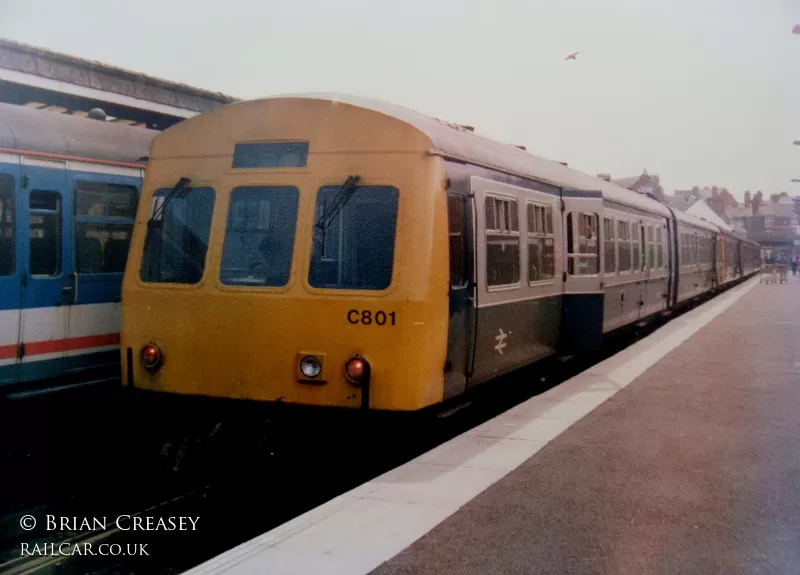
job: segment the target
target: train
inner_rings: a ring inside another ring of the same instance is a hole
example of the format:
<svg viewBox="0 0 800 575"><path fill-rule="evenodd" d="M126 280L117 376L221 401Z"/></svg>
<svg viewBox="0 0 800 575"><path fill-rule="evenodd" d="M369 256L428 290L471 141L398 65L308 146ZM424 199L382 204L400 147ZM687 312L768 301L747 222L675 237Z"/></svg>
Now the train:
<svg viewBox="0 0 800 575"><path fill-rule="evenodd" d="M120 300L122 279L148 152L155 131L114 122L0 103L0 395L12 397L43 393L68 383L119 379Z"/></svg>
<svg viewBox="0 0 800 575"><path fill-rule="evenodd" d="M553 355L596 352L608 334L668 313L752 276L761 267L758 244L608 181L475 133L474 128L437 119L391 103L346 95L302 94L239 102L193 117L158 134L152 144L123 283L121 349L124 385L138 396L207 406L292 406L344 412L423 412L503 375Z"/></svg>

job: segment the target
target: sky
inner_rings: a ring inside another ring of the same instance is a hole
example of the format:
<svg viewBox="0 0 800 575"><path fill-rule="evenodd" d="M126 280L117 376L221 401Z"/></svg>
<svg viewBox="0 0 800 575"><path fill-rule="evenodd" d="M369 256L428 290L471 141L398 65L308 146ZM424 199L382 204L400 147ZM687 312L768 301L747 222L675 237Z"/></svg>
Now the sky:
<svg viewBox="0 0 800 575"><path fill-rule="evenodd" d="M132 2L105 0L0 0L0 37L247 99L297 92L340 92L388 100L449 121L475 126L477 132L594 174L605 172L618 179L643 172L659 175L665 191L717 185L741 199L746 189L800 195L800 185L789 181L800 176L800 129L800 36L790 32L800 21L800 0L280 0L139 0ZM576 61L564 58L580 50Z"/></svg>

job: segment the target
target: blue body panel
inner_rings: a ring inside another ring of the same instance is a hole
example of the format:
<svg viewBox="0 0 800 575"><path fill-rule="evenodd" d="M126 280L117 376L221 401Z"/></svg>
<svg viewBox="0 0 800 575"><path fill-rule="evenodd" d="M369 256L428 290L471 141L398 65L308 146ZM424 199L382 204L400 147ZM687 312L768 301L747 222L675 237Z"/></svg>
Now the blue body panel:
<svg viewBox="0 0 800 575"><path fill-rule="evenodd" d="M70 331L71 306L120 302L122 273L76 273L76 227L75 190L77 182L91 182L132 186L141 191L142 177L70 170L67 162L40 161L24 163L20 156L18 163L0 162L0 173L13 179L14 211L14 274L0 276L0 312L9 312L5 316L18 318L17 325L7 322L1 326L3 337L0 349L5 345L7 357L9 342L23 343L25 310L53 308L53 325L36 331L47 334L46 340L67 339L74 330ZM88 347L85 353L70 354L46 353L42 360L36 360L34 355L28 355L26 361L16 360L12 362L0 356L0 384L9 384L56 378L76 371L106 367L111 363L119 363L118 350L94 352ZM57 253L45 253L46 266L59 262L58 272L51 275L31 275L31 219L43 216L53 221L56 217L47 209L31 209L31 194L36 192L56 193L60 203L59 217L60 237ZM132 220L82 217L81 222L132 224ZM51 317L45 311L44 322ZM35 320L41 324L42 314ZM16 316L13 310L21 310Z"/></svg>

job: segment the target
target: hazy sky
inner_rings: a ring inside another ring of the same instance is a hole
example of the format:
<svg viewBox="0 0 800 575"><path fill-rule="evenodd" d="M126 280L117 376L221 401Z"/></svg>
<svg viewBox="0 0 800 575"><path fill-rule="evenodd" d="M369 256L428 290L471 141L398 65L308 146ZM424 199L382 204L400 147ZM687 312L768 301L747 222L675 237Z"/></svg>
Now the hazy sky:
<svg viewBox="0 0 800 575"><path fill-rule="evenodd" d="M666 191L706 185L726 186L740 199L745 189L800 194L800 184L790 184L791 177L800 178L800 130L800 35L791 35L793 24L800 24L800 0L398 0L193 0L0 0L0 36L239 97L252 98L290 92L344 92L389 100L447 120L476 126L476 131L590 172L610 172L613 178L639 174L643 170L660 175ZM580 49L577 61L564 61L565 55Z"/></svg>

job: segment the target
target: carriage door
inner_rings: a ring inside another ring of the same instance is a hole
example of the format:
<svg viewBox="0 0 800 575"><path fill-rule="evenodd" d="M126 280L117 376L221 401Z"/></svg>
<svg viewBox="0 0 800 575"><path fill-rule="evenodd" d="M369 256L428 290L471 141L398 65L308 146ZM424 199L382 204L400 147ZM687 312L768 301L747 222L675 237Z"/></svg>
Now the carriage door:
<svg viewBox="0 0 800 575"><path fill-rule="evenodd" d="M19 233L15 226L18 219L15 215L16 202L15 197L18 191L19 161L17 156L4 157L0 153L0 384L16 382L17 378L17 356L19 340L21 285L16 245Z"/></svg>
<svg viewBox="0 0 800 575"><path fill-rule="evenodd" d="M573 352L598 350L602 345L602 335L604 300L602 277L604 264L599 251L603 241L600 223L604 220L601 192L573 190L562 190L563 221L565 256L565 270L562 277L564 281L561 350Z"/></svg>
<svg viewBox="0 0 800 575"><path fill-rule="evenodd" d="M68 254L65 233L68 229L69 202L63 193L65 189L65 163L23 158L21 205L17 205L17 217L26 222L22 228L22 302L20 362L18 369L19 378L23 381L56 376L63 367L61 361L64 357L67 320L67 306L71 300L70 285L64 268Z"/></svg>
<svg viewBox="0 0 800 575"><path fill-rule="evenodd" d="M476 305L474 294L475 286L473 271L474 238L472 221L473 207L471 198L465 195L447 194L449 247L449 274L450 280L448 342L447 361L445 371L445 399L461 393L465 390L467 378L471 375L475 333Z"/></svg>

